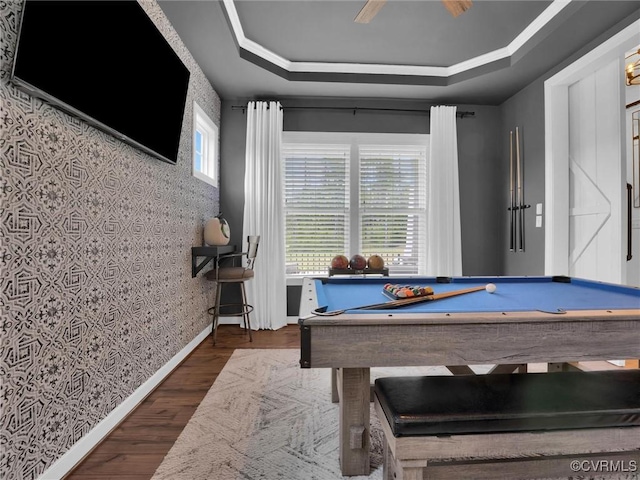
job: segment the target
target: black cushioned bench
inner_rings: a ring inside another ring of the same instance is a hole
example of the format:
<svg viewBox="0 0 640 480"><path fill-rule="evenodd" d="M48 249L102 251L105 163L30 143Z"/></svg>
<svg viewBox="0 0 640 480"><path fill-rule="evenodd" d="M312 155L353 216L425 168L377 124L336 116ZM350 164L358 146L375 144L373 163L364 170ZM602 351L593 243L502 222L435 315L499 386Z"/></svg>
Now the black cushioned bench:
<svg viewBox="0 0 640 480"><path fill-rule="evenodd" d="M384 434L384 480L436 478L567 478L606 470L616 478L634 478L633 474L640 474L640 370L616 370L618 371L407 377L380 378L375 381L375 406ZM576 470L572 460L581 462Z"/></svg>

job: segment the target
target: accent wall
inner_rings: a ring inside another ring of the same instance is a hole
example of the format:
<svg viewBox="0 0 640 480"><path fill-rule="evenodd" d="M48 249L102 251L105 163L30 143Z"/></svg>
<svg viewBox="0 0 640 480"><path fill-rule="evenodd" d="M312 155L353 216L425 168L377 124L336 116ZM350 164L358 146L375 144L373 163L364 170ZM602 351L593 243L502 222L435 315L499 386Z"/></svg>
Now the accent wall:
<svg viewBox="0 0 640 480"><path fill-rule="evenodd" d="M214 294L208 282L191 278L191 246L202 245L202 223L219 212L219 190L191 176L192 101L196 101L219 126L221 100L187 50L154 0L140 3L191 72L177 165L166 164L15 88L9 81L23 1L3 2L0 12L1 47L0 52L0 269L0 479L36 479L206 328L211 321L206 311ZM154 85L130 85L143 95L154 94L162 103L162 78Z"/></svg>

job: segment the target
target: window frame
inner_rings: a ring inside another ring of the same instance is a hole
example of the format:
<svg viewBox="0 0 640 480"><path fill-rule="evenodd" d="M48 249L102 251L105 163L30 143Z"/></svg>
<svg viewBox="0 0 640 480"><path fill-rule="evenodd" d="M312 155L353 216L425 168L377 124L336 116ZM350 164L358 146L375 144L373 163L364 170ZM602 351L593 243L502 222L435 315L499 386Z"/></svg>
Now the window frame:
<svg viewBox="0 0 640 480"><path fill-rule="evenodd" d="M426 175L428 175L429 157L429 144L430 138L429 134L382 133L340 132L302 132L284 131L282 139L282 144L311 144L318 145L325 144L329 145L350 144L349 167L349 201L350 229L347 233L349 241L348 252L358 252L361 244L360 219L362 213L360 203L360 168L359 147L377 145L419 146L425 148ZM427 253L425 248L420 257L418 267L418 276L426 271L426 257ZM305 274L293 274L289 273L286 275L288 284L295 284ZM425 213L428 208L428 193L425 185ZM284 147L283 149L282 165L284 169ZM286 209L283 204L283 214L286 215ZM426 242L427 231L423 242ZM283 187L285 180L283 175Z"/></svg>
<svg viewBox="0 0 640 480"><path fill-rule="evenodd" d="M217 188L219 185L219 128L199 105L195 100L193 106L192 147L192 157L191 162L192 176L201 180L208 184ZM196 169L197 153L197 144L196 135L199 130L202 134L203 143L202 160L202 170Z"/></svg>

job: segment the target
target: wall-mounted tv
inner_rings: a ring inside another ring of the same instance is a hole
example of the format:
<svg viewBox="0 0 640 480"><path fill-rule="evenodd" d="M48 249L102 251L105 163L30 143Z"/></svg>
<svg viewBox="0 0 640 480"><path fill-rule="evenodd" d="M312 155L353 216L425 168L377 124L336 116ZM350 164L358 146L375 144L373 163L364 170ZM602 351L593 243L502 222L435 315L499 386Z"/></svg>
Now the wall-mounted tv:
<svg viewBox="0 0 640 480"><path fill-rule="evenodd" d="M12 80L17 87L62 109L162 160L174 164L177 160L190 73L137 1L83 1L25 0L12 74Z"/></svg>

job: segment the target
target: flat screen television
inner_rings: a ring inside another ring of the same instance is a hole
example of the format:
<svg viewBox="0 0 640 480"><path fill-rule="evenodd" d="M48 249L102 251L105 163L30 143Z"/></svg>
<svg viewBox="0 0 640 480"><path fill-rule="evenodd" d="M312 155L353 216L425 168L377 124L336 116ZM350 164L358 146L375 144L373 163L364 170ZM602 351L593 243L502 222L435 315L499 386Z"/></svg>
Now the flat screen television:
<svg viewBox="0 0 640 480"><path fill-rule="evenodd" d="M81 1L25 0L12 74L12 81L17 87L70 113L130 144L164 161L175 164L177 160L190 73L137 1Z"/></svg>

